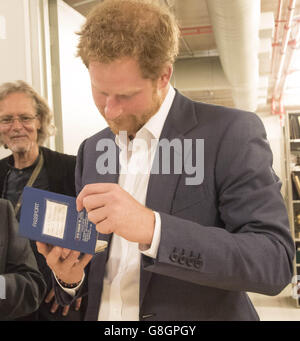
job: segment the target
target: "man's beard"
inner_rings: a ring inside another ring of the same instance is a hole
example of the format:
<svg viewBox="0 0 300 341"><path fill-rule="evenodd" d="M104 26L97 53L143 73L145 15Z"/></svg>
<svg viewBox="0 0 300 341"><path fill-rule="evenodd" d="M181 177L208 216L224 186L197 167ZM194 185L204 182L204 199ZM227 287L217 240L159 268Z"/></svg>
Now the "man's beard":
<svg viewBox="0 0 300 341"><path fill-rule="evenodd" d="M118 135L120 131L126 131L128 137L134 137L137 132L146 124L152 116L156 114L160 107L163 100L157 94L156 88L154 88L152 98L153 99L151 108L146 112L138 116L131 114L124 116L119 117L113 120L106 120L106 121L114 134Z"/></svg>
<svg viewBox="0 0 300 341"><path fill-rule="evenodd" d="M7 144L8 148L14 153L20 154L24 154L30 151L33 146L33 143L30 141L26 141L26 143L17 143L11 142Z"/></svg>

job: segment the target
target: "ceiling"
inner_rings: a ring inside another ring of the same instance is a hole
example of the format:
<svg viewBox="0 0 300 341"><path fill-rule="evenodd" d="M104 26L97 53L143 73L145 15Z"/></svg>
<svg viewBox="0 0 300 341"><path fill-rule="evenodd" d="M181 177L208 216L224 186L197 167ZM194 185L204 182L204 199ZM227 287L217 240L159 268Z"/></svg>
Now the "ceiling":
<svg viewBox="0 0 300 341"><path fill-rule="evenodd" d="M181 29L180 53L175 64L173 80L174 86L191 98L204 102L235 107L260 113L266 113L280 114L289 106L295 106L300 107L300 41L300 0L166 0L158 0L170 7L175 14ZM103 0L65 0L66 3L85 16L98 3Z"/></svg>

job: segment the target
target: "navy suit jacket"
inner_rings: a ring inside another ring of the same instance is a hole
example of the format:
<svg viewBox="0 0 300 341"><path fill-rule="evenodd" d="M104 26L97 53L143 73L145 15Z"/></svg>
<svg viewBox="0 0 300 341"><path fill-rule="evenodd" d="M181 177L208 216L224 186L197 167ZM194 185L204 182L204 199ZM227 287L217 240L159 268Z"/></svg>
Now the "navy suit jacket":
<svg viewBox="0 0 300 341"><path fill-rule="evenodd" d="M259 318L246 292L255 292L268 295L276 295L290 282L292 274L294 251L293 241L290 234L287 212L280 192L281 184L272 167L272 155L261 120L255 114L234 109L194 102L177 92L159 139L189 139L194 142L198 139L204 139L204 178L200 185L186 185L186 179L191 177L184 168L182 174L151 174L147 191L146 206L158 212L161 217L161 239L156 260L141 254L140 289L140 320L255 320ZM78 153L76 171L76 185L78 193L86 184L101 182L118 182L118 174L99 174L96 169L97 159L106 151L98 151L97 143L105 138L114 142L114 136L108 128L82 142ZM109 248L103 253L95 255L87 268L86 281L78 295L88 292L88 304L85 320L97 320L101 297L102 285ZM67 304L72 298L57 288L58 299ZM197 151L195 145L189 149L192 156L196 157ZM101 239L110 241L111 235L100 235ZM118 149L115 157L118 162Z"/></svg>

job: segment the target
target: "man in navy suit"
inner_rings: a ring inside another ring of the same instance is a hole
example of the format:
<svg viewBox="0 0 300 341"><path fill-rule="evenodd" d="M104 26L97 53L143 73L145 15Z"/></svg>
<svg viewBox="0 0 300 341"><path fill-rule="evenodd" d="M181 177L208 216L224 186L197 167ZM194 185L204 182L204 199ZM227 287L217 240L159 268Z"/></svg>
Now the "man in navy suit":
<svg viewBox="0 0 300 341"><path fill-rule="evenodd" d="M79 149L76 168L77 210L87 209L90 220L95 223L101 239L108 241L107 250L92 256L38 243L39 252L43 253L56 278L56 297L61 304L68 304L88 292L87 320L255 320L259 318L246 292L255 292L270 295L277 295L291 280L294 249L290 234L287 213L280 191L281 183L272 168L272 155L262 123L255 114L234 109L194 102L180 94L170 84L174 60L178 51L179 30L173 17L167 10L142 1L126 0L112 0L103 2L92 11L80 33L79 54L89 71L94 102L110 127L83 141Z"/></svg>

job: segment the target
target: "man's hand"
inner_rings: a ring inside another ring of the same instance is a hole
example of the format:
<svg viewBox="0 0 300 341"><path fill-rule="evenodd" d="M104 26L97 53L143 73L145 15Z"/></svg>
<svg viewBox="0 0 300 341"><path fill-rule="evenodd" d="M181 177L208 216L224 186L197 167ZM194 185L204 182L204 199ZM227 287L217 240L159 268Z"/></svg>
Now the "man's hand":
<svg viewBox="0 0 300 341"><path fill-rule="evenodd" d="M80 252L72 250L62 248L57 246L53 246L40 242L36 242L38 251L43 254L46 259L47 264L59 279L68 284L72 283L76 283L80 281L83 277L85 267L89 262L92 259L93 255L85 254L79 259Z"/></svg>
<svg viewBox="0 0 300 341"><path fill-rule="evenodd" d="M87 184L79 194L76 201L78 212L84 208L87 210L89 220L95 224L98 232L105 234L114 233L130 241L150 245L152 241L155 223L155 216L153 211L142 205L127 192L121 188L118 184L107 183Z"/></svg>
<svg viewBox="0 0 300 341"><path fill-rule="evenodd" d="M49 303L54 299L50 310L52 314L56 313L57 309L59 308L59 304L57 303L55 299L55 295L54 288L52 288L49 292L45 299L45 303ZM75 303L75 310L78 311L79 311L81 304L82 299L81 297L77 299ZM62 315L65 316L67 316L69 312L70 306L71 305L67 305L63 307Z"/></svg>

